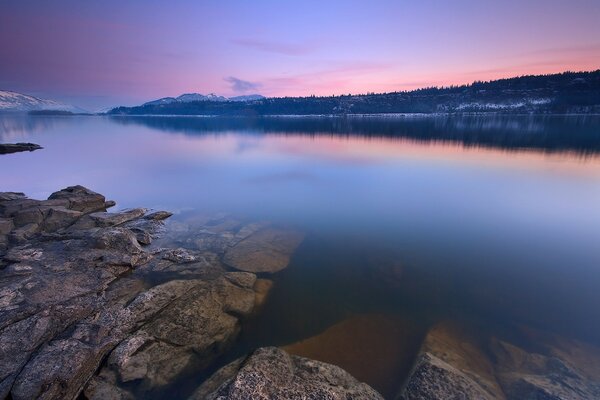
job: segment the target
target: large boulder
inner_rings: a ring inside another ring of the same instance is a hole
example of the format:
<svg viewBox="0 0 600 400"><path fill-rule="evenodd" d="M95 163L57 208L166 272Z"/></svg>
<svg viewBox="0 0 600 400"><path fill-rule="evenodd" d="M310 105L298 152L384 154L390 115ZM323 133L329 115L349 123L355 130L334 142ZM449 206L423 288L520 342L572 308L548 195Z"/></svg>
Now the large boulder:
<svg viewBox="0 0 600 400"><path fill-rule="evenodd" d="M79 185L75 186L71 186L51 194L48 199L53 200L61 199L62 200L68 200L69 204L68 208L74 210L89 213L106 209L106 200L104 196Z"/></svg>
<svg viewBox="0 0 600 400"><path fill-rule="evenodd" d="M277 399L284 400L289 399L376 400L384 398L373 389L367 385L358 381L343 369L333 365L296 356L291 355L280 349L272 347L258 349L245 359L236 361L222 369L195 391L189 400L208 400Z"/></svg>

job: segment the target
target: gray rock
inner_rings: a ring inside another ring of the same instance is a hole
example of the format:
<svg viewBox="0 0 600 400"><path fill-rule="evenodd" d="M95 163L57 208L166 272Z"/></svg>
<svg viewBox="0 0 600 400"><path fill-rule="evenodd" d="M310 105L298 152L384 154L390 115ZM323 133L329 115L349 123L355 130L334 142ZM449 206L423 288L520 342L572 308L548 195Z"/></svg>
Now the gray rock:
<svg viewBox="0 0 600 400"><path fill-rule="evenodd" d="M78 185L76 186L68 187L50 195L48 199L50 200L61 199L65 199L69 201L69 208L73 210L80 211L86 213L92 213L90 212L105 210L105 197L82 186Z"/></svg>
<svg viewBox="0 0 600 400"><path fill-rule="evenodd" d="M146 390L167 385L188 367L194 366L198 369L206 368L219 355L229 347L239 331L239 318L251 314L254 304L254 291L231 284L230 279L220 278L214 281L194 280L172 281L167 284L171 286L170 293L177 291L182 294L167 305L154 319L117 347L110 356L107 368L116 372L122 382L136 380L140 386Z"/></svg>
<svg viewBox="0 0 600 400"><path fill-rule="evenodd" d="M153 220L164 220L172 216L173 214L169 212L163 211L158 211L149 214L145 216L146 219Z"/></svg>
<svg viewBox="0 0 600 400"><path fill-rule="evenodd" d="M0 192L0 202L11 200L23 199L26 198L25 194L21 192Z"/></svg>
<svg viewBox="0 0 600 400"><path fill-rule="evenodd" d="M9 236L8 235L9 242L17 244L21 244L25 243L30 239L36 235L40 230L39 224L32 223L27 225L26 225L13 230Z"/></svg>
<svg viewBox="0 0 600 400"><path fill-rule="evenodd" d="M7 235L11 232L14 227L14 225L12 219L8 218L0 218L0 235Z"/></svg>
<svg viewBox="0 0 600 400"><path fill-rule="evenodd" d="M89 214L89 217L94 221L96 226L101 227L106 227L120 225L126 222L142 217L146 213L146 209L141 208L134 209L113 213L101 212L97 212Z"/></svg>
<svg viewBox="0 0 600 400"><path fill-rule="evenodd" d="M287 354L283 350L273 347L258 349L244 360L238 360L222 369L195 391L189 400L198 400L202 399L213 400L264 399L344 399L367 400L384 399L381 395L367 385L358 381L342 369L333 365Z"/></svg>
<svg viewBox="0 0 600 400"><path fill-rule="evenodd" d="M59 206L50 209L46 217L43 222L42 229L46 232L54 232L58 230L67 228L76 222L83 214L82 212L68 209L64 207Z"/></svg>
<svg viewBox="0 0 600 400"><path fill-rule="evenodd" d="M6 143L4 144L0 144L0 154L7 154L19 152L29 151L29 152L41 149L43 148L39 145L31 143L20 143L10 144Z"/></svg>

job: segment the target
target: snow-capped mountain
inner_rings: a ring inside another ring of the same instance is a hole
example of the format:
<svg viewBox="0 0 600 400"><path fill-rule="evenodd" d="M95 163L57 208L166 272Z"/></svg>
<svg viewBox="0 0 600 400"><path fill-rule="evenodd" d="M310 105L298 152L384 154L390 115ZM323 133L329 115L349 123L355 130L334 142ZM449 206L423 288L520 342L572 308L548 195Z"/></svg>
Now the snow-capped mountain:
<svg viewBox="0 0 600 400"><path fill-rule="evenodd" d="M259 94L251 94L249 95L244 95L232 97L229 98L230 101L241 101L239 102L254 101L264 99L265 97Z"/></svg>
<svg viewBox="0 0 600 400"><path fill-rule="evenodd" d="M23 112L39 110L54 110L74 112L74 113L86 111L77 107L52 100L42 99L32 96L10 91L4 91L0 90L0 111L9 111L14 112L18 111Z"/></svg>
<svg viewBox="0 0 600 400"><path fill-rule="evenodd" d="M265 97L257 94L238 96L228 98L211 93L207 95L196 93L186 93L188 94L183 94L177 97L166 97L148 102L143 104L143 106L150 105L161 105L174 103L178 102L183 103L199 101L215 101L219 102L234 101L238 101L242 102L247 101L252 101L259 100Z"/></svg>
<svg viewBox="0 0 600 400"><path fill-rule="evenodd" d="M179 101L175 98L171 97L166 97L145 103L142 105L160 105L173 103Z"/></svg>

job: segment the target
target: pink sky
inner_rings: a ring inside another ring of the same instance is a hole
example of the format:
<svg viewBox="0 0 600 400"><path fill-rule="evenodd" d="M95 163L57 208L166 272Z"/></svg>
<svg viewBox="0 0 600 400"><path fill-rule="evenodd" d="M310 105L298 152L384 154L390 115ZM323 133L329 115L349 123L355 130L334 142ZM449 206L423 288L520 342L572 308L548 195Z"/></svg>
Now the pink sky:
<svg viewBox="0 0 600 400"><path fill-rule="evenodd" d="M525 74L553 73L568 70L594 70L600 67L600 0L549 1L516 1L330 1L326 2L236 1L205 2L189 1L155 2L143 1L90 3L72 0L42 1L9 1L0 2L0 89L17 91L66 101L91 109L119 105L130 105L165 96L175 96L186 92L215 93L226 96L255 93L271 96L323 95L404 90L435 85L460 84Z"/></svg>

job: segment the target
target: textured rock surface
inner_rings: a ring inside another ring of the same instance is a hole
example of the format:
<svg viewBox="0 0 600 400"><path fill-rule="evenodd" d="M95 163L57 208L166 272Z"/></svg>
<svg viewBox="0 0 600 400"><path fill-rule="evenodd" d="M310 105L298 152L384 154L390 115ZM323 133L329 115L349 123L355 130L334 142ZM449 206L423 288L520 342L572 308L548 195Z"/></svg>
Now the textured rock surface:
<svg viewBox="0 0 600 400"><path fill-rule="evenodd" d="M253 399L344 399L369 400L384 399L381 395L367 385L358 381L342 369L333 365L296 356L290 355L278 348L271 347L258 349L244 360L238 360L220 370L191 396L191 400L209 399L230 400Z"/></svg>
<svg viewBox="0 0 600 400"><path fill-rule="evenodd" d="M0 193L0 385L0 398L25 399L74 399L84 390L88 398L131 398L171 383L187 368L204 369L232 343L240 328L240 319L251 314L256 304L255 275L247 272L228 272L215 252L197 250L147 247L162 230L162 221L172 215L161 211L148 214L142 208L107 214L106 207L114 205L99 194L80 186L73 186L52 194L47 201L32 200L19 193ZM222 230L219 235L235 238L236 234Z"/></svg>

